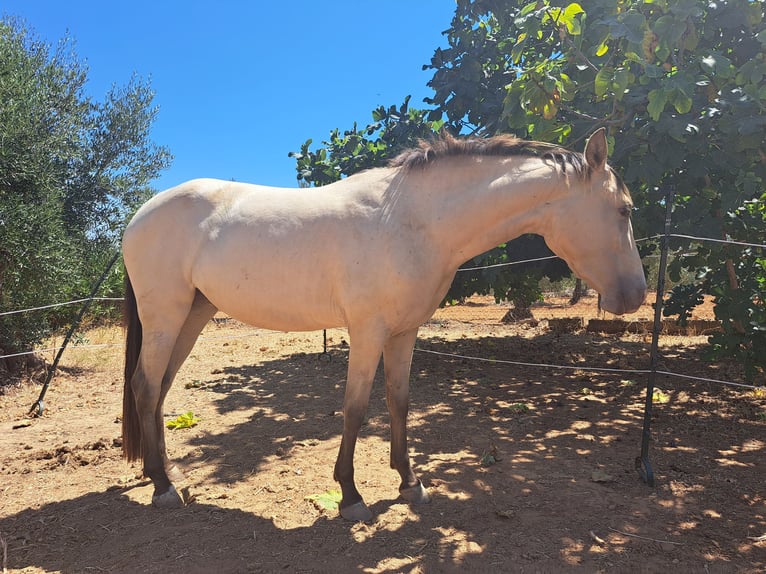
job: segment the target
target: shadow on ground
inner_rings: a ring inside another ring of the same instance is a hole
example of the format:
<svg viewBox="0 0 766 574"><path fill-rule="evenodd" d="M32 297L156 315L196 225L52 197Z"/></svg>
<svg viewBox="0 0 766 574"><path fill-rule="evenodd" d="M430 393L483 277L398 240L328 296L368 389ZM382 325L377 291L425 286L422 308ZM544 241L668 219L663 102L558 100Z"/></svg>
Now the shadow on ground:
<svg viewBox="0 0 766 574"><path fill-rule="evenodd" d="M388 469L386 446L388 432L382 381L379 372L356 460L360 489L378 518L370 524L348 524L329 512L318 516L305 509L303 526L261 509L243 492L237 508L203 497L180 511L160 512L132 501L129 487L89 494L0 517L0 529L8 543L10 569L36 568L48 572L347 572L447 572L638 571L664 571L676 567L713 572L757 572L766 569L766 548L754 538L766 532L766 506L761 469L766 449L760 399L703 383L658 382L665 395L655 405L651 451L658 482L654 489L640 482L633 463L640 447L645 375L547 369L501 363L539 357L546 363L642 370L648 364L646 343L587 335L489 336L451 341L432 333L421 339L413 363L410 437L414 463L434 496L434 503L413 510L396 500L396 475ZM289 474L296 487L278 492L296 508L307 507L304 489L331 484L331 476L340 430L347 350L337 347L328 363L309 353L216 369L187 392L207 401L221 419L236 415L233 423L190 437L182 463L189 469L207 469L207 484L252 485L252 496ZM694 347L666 348L663 369L681 373L701 362ZM431 354L426 351L492 359L489 363Z"/></svg>

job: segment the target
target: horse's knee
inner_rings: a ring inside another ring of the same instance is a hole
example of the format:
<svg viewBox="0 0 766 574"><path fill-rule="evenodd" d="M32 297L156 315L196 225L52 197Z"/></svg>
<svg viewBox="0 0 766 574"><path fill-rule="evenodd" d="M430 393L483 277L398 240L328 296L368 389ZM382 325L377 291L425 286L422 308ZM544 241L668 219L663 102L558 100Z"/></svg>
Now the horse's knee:
<svg viewBox="0 0 766 574"><path fill-rule="evenodd" d="M361 427L367 414L368 406L368 402L363 403L345 404L343 409L344 423L344 431L356 433Z"/></svg>

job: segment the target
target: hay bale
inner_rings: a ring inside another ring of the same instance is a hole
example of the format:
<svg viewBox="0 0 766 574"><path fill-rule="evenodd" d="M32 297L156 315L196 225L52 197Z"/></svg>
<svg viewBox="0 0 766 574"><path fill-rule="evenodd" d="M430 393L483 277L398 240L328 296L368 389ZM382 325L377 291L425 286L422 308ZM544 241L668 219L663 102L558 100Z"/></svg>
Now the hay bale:
<svg viewBox="0 0 766 574"><path fill-rule="evenodd" d="M606 320L600 319L591 319L587 326L587 331L600 333L613 334L634 333L643 334L653 332L653 321L647 320L627 321L619 319ZM719 331L721 327L719 321L701 320L688 320L685 325L680 325L675 320L667 319L661 321L661 334L667 335L695 336L708 334Z"/></svg>
<svg viewBox="0 0 766 574"><path fill-rule="evenodd" d="M552 332L559 334L564 333L570 333L578 331L582 329L584 325L584 320L580 317L568 317L566 318L552 318L548 319L548 329Z"/></svg>

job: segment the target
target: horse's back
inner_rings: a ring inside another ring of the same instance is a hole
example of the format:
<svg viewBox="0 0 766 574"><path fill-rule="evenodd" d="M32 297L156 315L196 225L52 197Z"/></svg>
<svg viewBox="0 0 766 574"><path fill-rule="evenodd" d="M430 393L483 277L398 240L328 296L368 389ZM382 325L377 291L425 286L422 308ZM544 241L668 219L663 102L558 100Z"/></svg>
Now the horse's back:
<svg viewBox="0 0 766 574"><path fill-rule="evenodd" d="M194 180L156 195L140 209L126 230L123 243L126 265L139 299L170 297L178 291L187 300L191 291L199 290L219 309L247 323L279 330L307 330L346 325L347 318L344 308L350 298L357 298L351 291L365 289L365 278L372 278L372 271L364 269L376 264L370 255L376 248L380 234L376 213L376 194L384 184L374 181L349 182L329 189L283 189L214 180Z"/></svg>
<svg viewBox="0 0 766 574"><path fill-rule="evenodd" d="M250 226L257 225L260 219L267 219L283 204L282 211L295 210L295 205L288 205L291 199L295 204L293 190L254 185L213 179L194 179L155 195L138 210L126 228L123 237L123 249L128 258L138 251L141 258L154 254L166 257L177 256L175 249L192 252L195 246L215 238L222 228L247 221Z"/></svg>
<svg viewBox="0 0 766 574"><path fill-rule="evenodd" d="M172 219L177 227L187 222L192 223L211 214L217 210L223 209L244 194L273 189L278 189L221 180L200 178L188 181L179 185L161 192L151 198L137 211L126 229L125 235L129 236L135 227L143 225L161 225Z"/></svg>

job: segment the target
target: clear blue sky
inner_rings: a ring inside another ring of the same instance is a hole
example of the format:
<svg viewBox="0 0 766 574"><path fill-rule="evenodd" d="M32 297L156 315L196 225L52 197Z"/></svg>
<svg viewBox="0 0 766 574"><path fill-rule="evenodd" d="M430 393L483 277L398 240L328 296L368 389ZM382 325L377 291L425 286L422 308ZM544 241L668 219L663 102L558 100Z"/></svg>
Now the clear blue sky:
<svg viewBox="0 0 766 574"><path fill-rule="evenodd" d="M68 34L74 39L77 55L89 67L88 93L100 101L112 85L126 85L134 72L150 81L160 113L152 131L152 140L169 148L175 157L173 164L153 185L159 190L195 177L214 177L296 188L295 161L286 155L311 137L315 149L333 128L349 129L355 120L361 127L372 122L370 112L379 105L399 105L408 94L414 107L426 107L422 100L433 93L426 85L433 72L421 70L437 48L447 44L442 32L448 28L455 10L455 0L340 0L275 2L219 0L215 2L146 0L115 2L100 0L0 0L0 14L21 17L41 39L53 44Z"/></svg>

